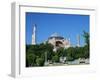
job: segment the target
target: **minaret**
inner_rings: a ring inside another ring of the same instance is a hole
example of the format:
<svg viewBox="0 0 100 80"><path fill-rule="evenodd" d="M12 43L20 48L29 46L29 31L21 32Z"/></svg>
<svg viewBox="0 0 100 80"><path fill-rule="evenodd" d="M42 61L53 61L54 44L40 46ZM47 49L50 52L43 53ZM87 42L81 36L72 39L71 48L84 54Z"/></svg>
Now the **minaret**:
<svg viewBox="0 0 100 80"><path fill-rule="evenodd" d="M77 47L80 47L80 37L81 36L77 35Z"/></svg>
<svg viewBox="0 0 100 80"><path fill-rule="evenodd" d="M36 25L33 25L32 36L32 45L35 45L36 43Z"/></svg>
<svg viewBox="0 0 100 80"><path fill-rule="evenodd" d="M70 48L71 46L70 38L68 39L69 45Z"/></svg>

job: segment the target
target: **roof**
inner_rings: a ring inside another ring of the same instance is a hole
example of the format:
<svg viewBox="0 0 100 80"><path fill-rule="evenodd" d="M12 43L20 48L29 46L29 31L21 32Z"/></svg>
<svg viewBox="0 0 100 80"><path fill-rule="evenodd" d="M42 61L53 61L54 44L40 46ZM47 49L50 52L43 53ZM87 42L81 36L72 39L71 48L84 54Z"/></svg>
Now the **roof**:
<svg viewBox="0 0 100 80"><path fill-rule="evenodd" d="M59 39L63 39L65 38L61 36L57 33L52 34L49 38L50 39L54 38Z"/></svg>

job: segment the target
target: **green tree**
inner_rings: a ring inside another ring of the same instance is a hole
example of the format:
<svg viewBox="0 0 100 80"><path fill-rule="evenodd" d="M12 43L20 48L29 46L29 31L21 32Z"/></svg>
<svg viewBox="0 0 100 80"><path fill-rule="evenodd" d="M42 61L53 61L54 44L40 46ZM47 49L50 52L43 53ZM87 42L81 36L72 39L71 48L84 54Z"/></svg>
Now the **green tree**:
<svg viewBox="0 0 100 80"><path fill-rule="evenodd" d="M75 58L76 53L75 52L75 48L71 47L67 49L67 60L69 61L73 61Z"/></svg>
<svg viewBox="0 0 100 80"><path fill-rule="evenodd" d="M83 47L84 51L84 58L89 58L90 55L89 52L90 54L89 50L88 45L86 45Z"/></svg>
<svg viewBox="0 0 100 80"><path fill-rule="evenodd" d="M58 56L60 57L65 55L64 50L64 48L59 48L57 51Z"/></svg>
<svg viewBox="0 0 100 80"><path fill-rule="evenodd" d="M42 49L43 53L47 52L47 59L50 60L52 59L53 50L53 46L51 44L47 43L43 44L44 43L40 44L45 48Z"/></svg>
<svg viewBox="0 0 100 80"><path fill-rule="evenodd" d="M56 53L56 55L52 56L52 61L55 62L59 62L59 57Z"/></svg>
<svg viewBox="0 0 100 80"><path fill-rule="evenodd" d="M79 47L77 53L78 57L80 58L84 58L84 51L83 47Z"/></svg>
<svg viewBox="0 0 100 80"><path fill-rule="evenodd" d="M86 45L90 46L89 45L89 41L90 43L89 37L89 33L84 31L83 32L83 36L85 40Z"/></svg>
<svg viewBox="0 0 100 80"><path fill-rule="evenodd" d="M89 54L90 46L89 48L90 44L90 38L89 33L84 31L83 37L84 37L86 45L82 48L84 48L84 58L89 58Z"/></svg>
<svg viewBox="0 0 100 80"><path fill-rule="evenodd" d="M45 52L47 52L47 59L50 60L52 59L52 55L53 51L51 50L53 50L53 46L51 44L45 43L47 44L42 43L41 44L31 45L26 45L26 66L34 66L38 64L38 66L42 66L44 63L45 56ZM35 56L35 61L34 59ZM34 55L34 56L33 57L33 55Z"/></svg>
<svg viewBox="0 0 100 80"><path fill-rule="evenodd" d="M34 53L33 55L31 52L31 54L27 54L26 57L26 64L27 68L29 66L34 66L35 65L35 61L36 57Z"/></svg>
<svg viewBox="0 0 100 80"><path fill-rule="evenodd" d="M45 59L38 57L37 56L36 61L37 66L44 66L44 60Z"/></svg>

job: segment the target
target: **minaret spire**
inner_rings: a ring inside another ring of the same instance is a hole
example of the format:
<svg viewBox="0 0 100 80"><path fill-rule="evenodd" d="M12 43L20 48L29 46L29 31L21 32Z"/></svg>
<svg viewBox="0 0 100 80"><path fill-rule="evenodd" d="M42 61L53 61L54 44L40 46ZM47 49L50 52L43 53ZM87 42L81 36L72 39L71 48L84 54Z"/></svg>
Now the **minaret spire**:
<svg viewBox="0 0 100 80"><path fill-rule="evenodd" d="M35 45L36 43L36 25L34 23L32 33L32 45Z"/></svg>

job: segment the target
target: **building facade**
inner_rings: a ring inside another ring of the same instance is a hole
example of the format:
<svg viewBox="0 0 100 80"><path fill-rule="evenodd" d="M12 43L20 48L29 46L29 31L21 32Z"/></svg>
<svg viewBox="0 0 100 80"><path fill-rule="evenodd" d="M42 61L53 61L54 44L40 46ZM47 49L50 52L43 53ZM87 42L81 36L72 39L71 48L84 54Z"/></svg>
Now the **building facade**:
<svg viewBox="0 0 100 80"><path fill-rule="evenodd" d="M54 47L54 51L55 51L60 48L62 47L63 48L67 48L71 47L70 39L66 39L58 34L59 33L55 33L51 35L48 39L48 43L52 44Z"/></svg>

